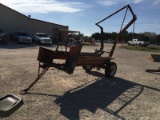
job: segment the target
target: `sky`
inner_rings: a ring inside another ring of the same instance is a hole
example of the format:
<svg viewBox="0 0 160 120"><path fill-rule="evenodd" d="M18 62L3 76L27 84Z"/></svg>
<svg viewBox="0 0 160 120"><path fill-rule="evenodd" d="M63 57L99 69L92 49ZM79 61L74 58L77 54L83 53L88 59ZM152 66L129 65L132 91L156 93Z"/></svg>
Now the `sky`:
<svg viewBox="0 0 160 120"><path fill-rule="evenodd" d="M79 31L86 36L90 36L94 33L100 32L100 30L95 24L104 18L128 4L131 6L134 12L137 17L137 19L135 23L135 27L134 32L137 33L149 32L153 32L157 34L160 34L160 0L1 0L1 3L27 16L31 14L31 18L37 19L62 25L69 26L69 30ZM125 14L125 9L114 16L108 19L102 23L100 25L104 28L104 32L119 32L121 27L122 22ZM132 19L132 15L128 11L127 14L123 27L124 26ZM133 24L127 31L129 32L133 32Z"/></svg>

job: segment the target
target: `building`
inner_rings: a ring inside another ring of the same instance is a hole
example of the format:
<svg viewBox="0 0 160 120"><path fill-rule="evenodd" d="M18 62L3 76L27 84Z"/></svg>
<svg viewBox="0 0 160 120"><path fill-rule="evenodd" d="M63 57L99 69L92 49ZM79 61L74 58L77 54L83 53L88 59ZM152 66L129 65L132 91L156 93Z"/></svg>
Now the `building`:
<svg viewBox="0 0 160 120"><path fill-rule="evenodd" d="M67 39L69 30L67 29L70 27L66 26L57 24L40 20L31 18L30 14L29 16L27 16L22 14L0 3L0 29L3 30L8 36L11 33L19 31L24 32L26 32L32 34L39 32L43 32L49 34L52 39L55 38L59 41L65 41Z"/></svg>

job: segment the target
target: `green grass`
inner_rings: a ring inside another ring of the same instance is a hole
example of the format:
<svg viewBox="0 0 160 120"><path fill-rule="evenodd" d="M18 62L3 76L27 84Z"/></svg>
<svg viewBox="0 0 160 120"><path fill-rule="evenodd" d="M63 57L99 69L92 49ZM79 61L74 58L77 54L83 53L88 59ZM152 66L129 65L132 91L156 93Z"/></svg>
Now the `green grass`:
<svg viewBox="0 0 160 120"><path fill-rule="evenodd" d="M132 50L143 51L150 52L160 52L160 46L153 46L155 45L146 47L138 46L132 46L124 45L120 47L125 49Z"/></svg>

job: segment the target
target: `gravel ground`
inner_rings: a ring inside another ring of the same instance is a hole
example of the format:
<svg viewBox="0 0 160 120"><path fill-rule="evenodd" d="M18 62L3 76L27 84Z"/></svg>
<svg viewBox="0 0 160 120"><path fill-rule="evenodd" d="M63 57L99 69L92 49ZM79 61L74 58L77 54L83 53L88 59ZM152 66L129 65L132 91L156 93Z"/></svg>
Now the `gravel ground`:
<svg viewBox="0 0 160 120"><path fill-rule="evenodd" d="M91 72L87 73L80 67L76 67L74 72L71 76L62 71L52 68L40 79L36 85L31 88L28 94L24 95L20 95L20 91L27 87L37 76L38 64L37 57L39 45L38 47L36 44L30 45L20 45L10 42L9 41L8 45L0 45L0 97L4 96L10 93L12 93L22 98L24 103L21 107L8 117L0 118L2 120L65 120L69 119L74 120L117 120L121 119L128 120L159 120L160 116L160 88L159 84L160 80L160 73L148 73L144 71L149 68L157 69L160 64L155 62L149 61L148 56L152 53L145 52L126 50L119 47L121 45L117 45L114 56L114 60L117 64L118 67L117 72L114 78L106 78L104 75L104 70L102 69L98 71L94 68ZM96 48L100 49L98 44L95 46L83 47L82 51L86 51L93 52ZM109 51L112 45L109 44L105 44L104 50ZM55 50L55 46L44 46L54 50Z"/></svg>

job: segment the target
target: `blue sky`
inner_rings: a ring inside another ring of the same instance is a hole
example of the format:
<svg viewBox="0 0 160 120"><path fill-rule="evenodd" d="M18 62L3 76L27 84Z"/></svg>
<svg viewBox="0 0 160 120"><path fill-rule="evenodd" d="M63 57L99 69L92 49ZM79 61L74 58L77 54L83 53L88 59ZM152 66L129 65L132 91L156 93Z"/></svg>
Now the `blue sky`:
<svg viewBox="0 0 160 120"><path fill-rule="evenodd" d="M99 28L94 24L96 23L117 10L128 4L130 4L133 10L137 17L137 20L135 26L135 32L137 33L148 32L154 32L158 34L160 34L160 0L1 0L1 3L19 12L28 16L29 14L33 18L58 24L69 26L69 29L72 30L79 31L85 35L89 36L93 33L98 32L100 32ZM119 32L121 23L122 22L125 11L122 11L110 19L101 24L105 28L105 32ZM124 23L125 25L131 18L131 16L128 12L126 20ZM127 30L132 33L133 26L132 26Z"/></svg>

